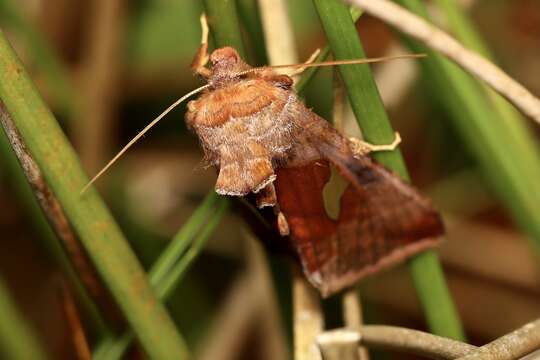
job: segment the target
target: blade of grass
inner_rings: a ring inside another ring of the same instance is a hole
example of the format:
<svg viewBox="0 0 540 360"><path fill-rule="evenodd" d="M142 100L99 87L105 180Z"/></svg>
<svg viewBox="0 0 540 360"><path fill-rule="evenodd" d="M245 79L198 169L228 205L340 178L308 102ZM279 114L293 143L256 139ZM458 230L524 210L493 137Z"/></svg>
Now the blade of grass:
<svg viewBox="0 0 540 360"><path fill-rule="evenodd" d="M173 291L180 282L192 263L200 253L202 249L226 212L229 204L229 200L214 193L210 193L191 217L175 236L171 242L150 270L150 281L160 300L167 300ZM133 332L127 332L119 336L110 336L102 340L93 353L93 360L105 360L120 359L128 348L133 339Z"/></svg>
<svg viewBox="0 0 540 360"><path fill-rule="evenodd" d="M83 198L78 194L88 180L81 168L76 156L55 119L36 91L34 86L2 33L0 31L0 97L3 101L27 147L42 171L46 180L62 205L67 216L93 262L126 318L139 338L149 356L156 358L164 358L174 354L178 357L188 357L188 352L184 342L162 304L158 302L151 289L145 274L118 227L112 218L96 191L92 189Z"/></svg>
<svg viewBox="0 0 540 360"><path fill-rule="evenodd" d="M205 225L200 234L192 241L191 246L170 271L167 277L162 280L159 285L156 283L156 291L159 297L163 299L168 298L178 282L180 281L187 270L196 258L228 209L229 201L226 199L221 198L215 212L210 219ZM181 236L182 230L178 235Z"/></svg>
<svg viewBox="0 0 540 360"><path fill-rule="evenodd" d="M307 85L312 79L315 74L319 71L320 67L312 67L306 69L302 74L301 78L295 83L295 88L298 93L301 94ZM327 44L321 51L315 60L315 62L322 62L326 60L330 54L330 48ZM353 22L356 22L362 16L362 12L356 9L351 9L351 14Z"/></svg>
<svg viewBox="0 0 540 360"><path fill-rule="evenodd" d="M249 36L250 44L248 48L252 48L256 59L251 65L261 66L267 63L267 55L264 43L264 38L259 9L257 0L238 0L237 3L240 18Z"/></svg>
<svg viewBox="0 0 540 360"><path fill-rule="evenodd" d="M208 193L206 197L179 231L174 237L171 242L156 261L149 272L150 283L155 286L163 281L177 262L179 258L191 244L192 240L200 229L206 222L214 208L226 200L226 198L221 197L212 191Z"/></svg>
<svg viewBox="0 0 540 360"><path fill-rule="evenodd" d="M47 358L46 354L30 326L21 315L2 280L0 278L0 354L3 354L3 358L16 360L33 359L39 360Z"/></svg>
<svg viewBox="0 0 540 360"><path fill-rule="evenodd" d="M236 7L236 2L229 0L204 0L205 10L207 17L211 35L214 40L215 46L219 48L226 46L230 46L236 49L243 59L247 59L242 38Z"/></svg>
<svg viewBox="0 0 540 360"><path fill-rule="evenodd" d="M409 263L409 267L430 328L434 333L444 336L457 339L464 339L464 334L456 310L449 293L437 255L432 250L414 257ZM340 72L344 81L352 107L366 140L374 144L391 143L394 135L372 75L367 65L339 66ZM366 57L347 7L337 0L313 0L319 15L333 53L336 59L350 59ZM398 149L394 151L374 154L376 160L409 181L409 177L402 156Z"/></svg>
<svg viewBox="0 0 540 360"><path fill-rule="evenodd" d="M524 121L518 118L513 121L501 113L496 112L476 80L457 66L437 53L414 41L408 41L408 45L415 51L420 51L429 54L423 63L426 77L431 80L432 92L448 110L455 127L482 169L486 179L493 188L513 219L532 239L535 249L540 251L540 222L536 216L540 205L540 163L540 159L535 142ZM427 12L423 4L417 0L401 0L402 4L414 12L427 19Z"/></svg>

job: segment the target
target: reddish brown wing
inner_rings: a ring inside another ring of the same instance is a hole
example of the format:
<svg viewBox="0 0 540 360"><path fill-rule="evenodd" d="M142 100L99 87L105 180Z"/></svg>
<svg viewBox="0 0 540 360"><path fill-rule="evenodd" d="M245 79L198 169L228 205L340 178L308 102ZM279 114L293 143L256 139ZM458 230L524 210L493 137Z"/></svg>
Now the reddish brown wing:
<svg viewBox="0 0 540 360"><path fill-rule="evenodd" d="M319 123L309 127L308 142L317 147L323 159L298 166L278 169L275 185L279 205L289 224L292 242L299 256L308 279L320 290L323 296L328 296L354 284L362 278L401 261L418 252L436 245L443 230L441 219L428 200L420 195L415 189L384 168L367 157L355 159L345 145L346 140L322 119L311 113L311 120ZM350 183L341 198L339 219L333 220L328 217L324 207L322 191L330 176L329 160Z"/></svg>

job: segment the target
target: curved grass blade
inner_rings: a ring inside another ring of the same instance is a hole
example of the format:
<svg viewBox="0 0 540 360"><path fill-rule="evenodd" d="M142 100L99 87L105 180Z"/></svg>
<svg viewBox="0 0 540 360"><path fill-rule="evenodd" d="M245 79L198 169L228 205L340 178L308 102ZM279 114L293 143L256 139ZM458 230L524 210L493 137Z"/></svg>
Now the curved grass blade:
<svg viewBox="0 0 540 360"><path fill-rule="evenodd" d="M150 271L150 280L160 300L167 300L173 291L179 284L193 262L197 257L226 212L229 204L228 199L221 197L214 193L210 193L203 202L177 234L156 262ZM93 360L105 360L120 359L128 348L134 337L132 332L127 332L118 337L110 336L101 341L93 353Z"/></svg>

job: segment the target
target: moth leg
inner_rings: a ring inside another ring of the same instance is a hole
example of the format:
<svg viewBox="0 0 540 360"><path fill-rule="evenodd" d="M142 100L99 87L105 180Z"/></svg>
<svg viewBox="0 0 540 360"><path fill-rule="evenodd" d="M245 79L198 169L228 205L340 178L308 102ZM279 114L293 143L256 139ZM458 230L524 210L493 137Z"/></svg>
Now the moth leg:
<svg viewBox="0 0 540 360"><path fill-rule="evenodd" d="M391 144L377 145L369 143L353 137L349 138L351 145L351 149L354 153L354 157L359 157L364 156L372 152L383 151L391 151L396 149L401 142L401 138L398 132L395 132L395 136L394 140Z"/></svg>
<svg viewBox="0 0 540 360"><path fill-rule="evenodd" d="M277 203L277 199L274 184L270 183L267 185L262 189L258 192L256 194L256 204L259 209L270 206L270 207L274 207Z"/></svg>
<svg viewBox="0 0 540 360"><path fill-rule="evenodd" d="M278 230L281 236L286 236L290 235L290 230L289 225L283 212L279 211L278 215L277 216L277 222Z"/></svg>
<svg viewBox="0 0 540 360"><path fill-rule="evenodd" d="M210 69L205 67L209 60L208 47L208 36L209 32L207 20L205 14L203 13L200 18L201 28L202 33L201 40L201 44L191 64L191 69L198 74L205 78L210 77L211 73Z"/></svg>
<svg viewBox="0 0 540 360"><path fill-rule="evenodd" d="M318 48L311 54L307 61L303 63L303 65L307 65L313 63L316 59L317 57L320 53L320 48ZM298 75L300 75L306 68L305 66L301 66L296 70L290 73L292 74L288 75L291 77Z"/></svg>

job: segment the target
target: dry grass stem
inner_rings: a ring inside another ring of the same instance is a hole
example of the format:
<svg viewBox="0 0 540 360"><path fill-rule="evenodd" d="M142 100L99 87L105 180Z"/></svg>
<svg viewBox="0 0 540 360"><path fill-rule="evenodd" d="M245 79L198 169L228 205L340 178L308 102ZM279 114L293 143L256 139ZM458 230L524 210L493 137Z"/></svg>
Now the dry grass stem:
<svg viewBox="0 0 540 360"><path fill-rule="evenodd" d="M377 348L415 354L427 357L433 359L455 359L466 354L468 354L477 349L477 347L457 341L423 332L415 330L391 326L371 325L367 325L362 328L361 335L361 343L370 348Z"/></svg>
<svg viewBox="0 0 540 360"><path fill-rule="evenodd" d="M110 153L114 129L114 116L119 88L121 59L122 55L121 36L123 32L124 5L124 0L99 0L91 3L91 29L87 43L83 67L82 101L75 124L74 133L76 146L86 170L90 172L96 172Z"/></svg>
<svg viewBox="0 0 540 360"><path fill-rule="evenodd" d="M345 292L342 297L342 302L344 314L344 323L347 328L356 329L360 329L363 324L363 318L361 306L360 301L360 297L356 288L354 288Z"/></svg>
<svg viewBox="0 0 540 360"><path fill-rule="evenodd" d="M454 61L468 71L487 83L510 101L525 114L540 124L540 100L512 78L492 63L476 53L466 48L451 36L414 14L388 0L347 0L345 1L388 23L403 32L421 41Z"/></svg>
<svg viewBox="0 0 540 360"><path fill-rule="evenodd" d="M339 329L327 332L318 336L318 341L324 360L343 359L356 359L352 349L364 344L364 346L414 354L433 359L448 360L454 359L465 360L514 360L531 353L540 348L540 319L527 324L516 330L482 347L478 347L446 338L419 331L405 328L391 326L369 325L362 327L361 331L346 329Z"/></svg>
<svg viewBox="0 0 540 360"><path fill-rule="evenodd" d="M280 0L258 0L266 46L270 64L273 65L298 63L298 57L296 53L296 45L294 39L291 23L287 14L286 1Z"/></svg>
<svg viewBox="0 0 540 360"><path fill-rule="evenodd" d="M293 269L293 325L294 347L294 360L315 360L320 358L320 353L316 344L316 338L324 330L324 320L320 305L319 295L310 283L308 283L305 277L300 271L296 265Z"/></svg>
<svg viewBox="0 0 540 360"><path fill-rule="evenodd" d="M261 335L260 341L261 345L259 355L263 359L284 360L290 358L288 352L282 325L279 320L280 316L274 290L272 286L269 272L262 248L248 232L245 241L248 263L245 272L238 277L233 284L218 314L213 329L201 348L198 359L236 359L240 351L248 332L258 327Z"/></svg>
<svg viewBox="0 0 540 360"><path fill-rule="evenodd" d="M216 359L229 360L236 359L242 345L244 337L253 325L259 309L257 305L259 298L257 294L253 291L252 282L249 275L245 273L237 278L222 303L221 308L215 316L214 319L215 324L209 332L202 344L201 348L198 352L196 358L202 360L211 360Z"/></svg>
<svg viewBox="0 0 540 360"><path fill-rule="evenodd" d="M512 332L503 336L496 340L488 344L483 346L476 351L468 355L459 358L459 360L509 360L518 359L540 348L540 319L527 324Z"/></svg>
<svg viewBox="0 0 540 360"><path fill-rule="evenodd" d="M253 289L259 296L258 304L259 326L261 330L261 340L262 344L261 357L263 359L281 360L290 359L290 355L288 349L284 332L284 326L279 319L281 319L279 306L265 254L261 244L250 232L245 231L245 235L248 259L248 267L247 271L251 274Z"/></svg>
<svg viewBox="0 0 540 360"><path fill-rule="evenodd" d="M359 351L360 334L358 331L349 329L336 329L338 330L329 331L319 335L317 341L321 354L323 360L360 360Z"/></svg>
<svg viewBox="0 0 540 360"><path fill-rule="evenodd" d="M346 328L355 330L360 331L363 325L363 317L361 303L361 298L357 289L354 288L344 293L342 297L342 302L344 322ZM358 360L369 360L369 354L366 348L361 345L358 349Z"/></svg>

